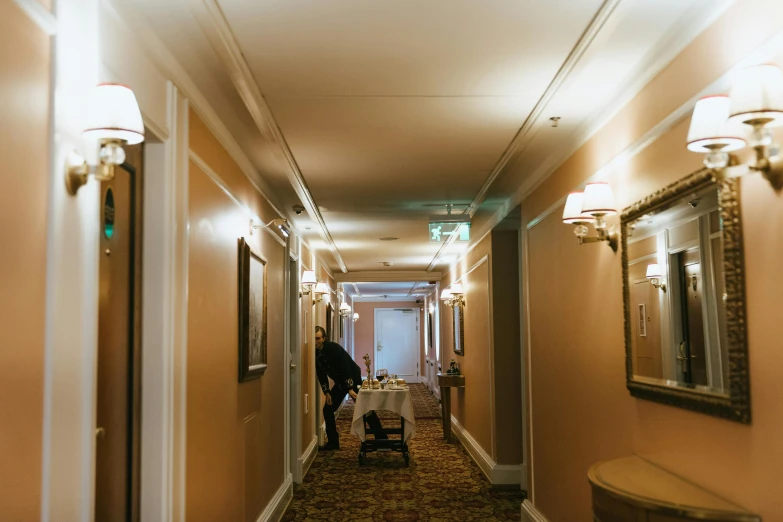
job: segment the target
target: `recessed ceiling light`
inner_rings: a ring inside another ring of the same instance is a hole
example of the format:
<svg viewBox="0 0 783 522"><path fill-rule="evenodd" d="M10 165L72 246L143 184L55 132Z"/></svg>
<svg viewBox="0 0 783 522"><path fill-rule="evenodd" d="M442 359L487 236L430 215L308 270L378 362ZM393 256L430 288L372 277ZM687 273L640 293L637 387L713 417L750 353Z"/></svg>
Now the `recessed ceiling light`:
<svg viewBox="0 0 783 522"><path fill-rule="evenodd" d="M400 239L397 237L383 237L378 239L381 241L395 241Z"/></svg>

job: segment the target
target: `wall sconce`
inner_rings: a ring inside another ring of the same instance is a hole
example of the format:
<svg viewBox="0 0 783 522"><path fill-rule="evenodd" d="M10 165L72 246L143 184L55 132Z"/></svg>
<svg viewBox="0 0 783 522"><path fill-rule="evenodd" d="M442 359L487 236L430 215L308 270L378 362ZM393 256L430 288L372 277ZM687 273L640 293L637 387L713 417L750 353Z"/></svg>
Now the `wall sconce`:
<svg viewBox="0 0 783 522"><path fill-rule="evenodd" d="M315 272L312 270L305 270L302 275L300 295L300 299L304 295L309 295L313 287L317 284L317 280L315 276Z"/></svg>
<svg viewBox="0 0 783 522"><path fill-rule="evenodd" d="M268 223L264 224L259 224L251 219L250 222L250 235L252 235L254 229L263 229L268 227L273 226L277 227L281 232L286 239L290 236L290 227L287 220L283 218L276 218Z"/></svg>
<svg viewBox="0 0 783 522"><path fill-rule="evenodd" d="M358 321L359 319L359 313L353 313L353 321L354 323Z"/></svg>
<svg viewBox="0 0 783 522"><path fill-rule="evenodd" d="M351 307L345 302L342 302L339 308L339 312L342 317L346 317L350 315L352 311Z"/></svg>
<svg viewBox="0 0 783 522"><path fill-rule="evenodd" d="M313 291L314 295L313 300L313 304L323 301L323 296L330 293L328 286L323 282L318 282L315 286Z"/></svg>
<svg viewBox="0 0 783 522"><path fill-rule="evenodd" d="M464 297L464 291L461 283L453 283L449 289L444 289L441 294L441 298L447 306L454 307L464 307L466 304Z"/></svg>
<svg viewBox="0 0 783 522"><path fill-rule="evenodd" d="M133 91L124 85L105 83L96 86L90 98L90 103L87 109L87 125L82 135L89 140L93 140L100 145L99 157L100 165L88 165L85 159L72 154L66 165L65 178L67 190L72 195L76 195L80 187L87 183L89 174L101 181L114 179L115 166L123 164L126 156L123 147L144 142L144 126L142 117Z"/></svg>
<svg viewBox="0 0 783 522"><path fill-rule="evenodd" d="M649 264L647 268L646 276L649 280L653 287L660 290L664 292L666 291L666 284L661 282L663 275L659 265L657 264Z"/></svg>
<svg viewBox="0 0 783 522"><path fill-rule="evenodd" d="M704 161L705 166L715 171L717 177L722 179L742 176L750 173L759 172L769 181L775 190L783 189L783 158L779 153L779 146L773 144L770 128L783 125L783 69L771 63L746 68L739 76L732 87L729 96L721 95L705 97L698 101L693 111L687 139L687 148L694 152L706 154ZM739 159L730 153L744 148L748 144L756 151L753 163L740 164Z"/></svg>
<svg viewBox="0 0 783 522"><path fill-rule="evenodd" d="M613 251L617 252L618 237L614 227L608 228L604 218L617 213L611 188L607 182L595 182L586 184L585 192L572 192L567 198L562 220L565 224L575 224L574 233L578 239L579 244L607 241ZM598 236L587 237L589 230L587 225L592 223Z"/></svg>

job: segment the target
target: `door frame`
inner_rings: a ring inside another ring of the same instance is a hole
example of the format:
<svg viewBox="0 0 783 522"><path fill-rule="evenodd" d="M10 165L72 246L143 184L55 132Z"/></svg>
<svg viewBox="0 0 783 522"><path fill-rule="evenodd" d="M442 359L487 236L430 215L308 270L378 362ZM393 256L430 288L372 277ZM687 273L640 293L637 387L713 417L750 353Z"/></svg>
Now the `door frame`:
<svg viewBox="0 0 783 522"><path fill-rule="evenodd" d="M421 382L421 370L420 366L421 354L421 332L419 322L421 311L419 307L403 308L398 308L374 308L373 342L373 354L375 367L372 369L377 370L378 350L377 352L378 336L378 316L379 312L390 312L406 310L412 310L414 314L416 326L416 332L415 336L416 340L415 359L417 375L409 382L416 383Z"/></svg>

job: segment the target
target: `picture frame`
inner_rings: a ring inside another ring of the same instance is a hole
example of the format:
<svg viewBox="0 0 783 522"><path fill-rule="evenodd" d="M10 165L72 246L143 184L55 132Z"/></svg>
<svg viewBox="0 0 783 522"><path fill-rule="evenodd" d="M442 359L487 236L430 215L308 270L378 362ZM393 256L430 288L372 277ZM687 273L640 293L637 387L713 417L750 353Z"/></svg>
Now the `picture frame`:
<svg viewBox="0 0 783 522"><path fill-rule="evenodd" d="M464 355L464 314L462 306L453 306L454 340L454 353L458 355Z"/></svg>
<svg viewBox="0 0 783 522"><path fill-rule="evenodd" d="M646 328L646 305L643 303L638 304L638 316L637 318L639 322L639 337L647 337Z"/></svg>
<svg viewBox="0 0 783 522"><path fill-rule="evenodd" d="M239 238L238 243L238 357L239 364L238 375L239 382L244 382L256 379L263 375L267 368L267 264L266 259L254 252L244 238Z"/></svg>
<svg viewBox="0 0 783 522"><path fill-rule="evenodd" d="M428 324L428 349L432 349L434 345L433 344L433 314L432 312L428 312L427 316Z"/></svg>

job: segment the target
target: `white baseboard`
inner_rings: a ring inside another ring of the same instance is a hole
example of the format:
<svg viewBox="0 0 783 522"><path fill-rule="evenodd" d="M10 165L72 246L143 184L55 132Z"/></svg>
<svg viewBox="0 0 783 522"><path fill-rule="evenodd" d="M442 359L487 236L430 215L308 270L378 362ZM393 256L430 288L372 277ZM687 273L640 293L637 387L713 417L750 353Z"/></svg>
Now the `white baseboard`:
<svg viewBox="0 0 783 522"><path fill-rule="evenodd" d="M548 522L546 518L539 512L535 508L532 503L528 500L524 500L521 507L521 522Z"/></svg>
<svg viewBox="0 0 783 522"><path fill-rule="evenodd" d="M286 479L270 502L258 518L256 522L278 522L280 521L293 497L293 484L292 475L288 474Z"/></svg>
<svg viewBox="0 0 783 522"><path fill-rule="evenodd" d="M522 489L525 489L526 475L526 470L524 465L501 465L497 464L464 428L452 414L451 419L453 432L459 439L470 455L477 464L488 479L493 484L519 484Z"/></svg>
<svg viewBox="0 0 783 522"><path fill-rule="evenodd" d="M317 438L313 438L311 442L308 446L303 455L299 457L298 462L301 472L300 476L302 480L312 464L312 463L317 455Z"/></svg>

